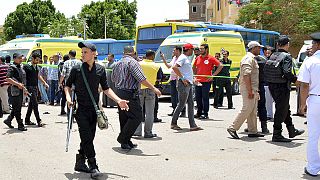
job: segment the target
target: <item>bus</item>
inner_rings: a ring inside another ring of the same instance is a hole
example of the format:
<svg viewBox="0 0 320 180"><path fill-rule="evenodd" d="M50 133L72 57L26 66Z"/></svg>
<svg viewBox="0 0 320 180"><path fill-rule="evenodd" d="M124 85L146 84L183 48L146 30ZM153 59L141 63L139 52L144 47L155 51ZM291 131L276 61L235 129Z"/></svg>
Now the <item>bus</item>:
<svg viewBox="0 0 320 180"><path fill-rule="evenodd" d="M142 25L137 27L136 34L135 45L138 56L144 56L147 50L151 49L152 50L156 51L160 45L168 36L173 34L178 30L189 30L199 28L204 28L205 26L206 25L188 23L178 22L166 22L164 23L159 23Z"/></svg>
<svg viewBox="0 0 320 180"><path fill-rule="evenodd" d="M117 40L109 38L110 39L95 39L87 40L85 41L96 45L98 55L97 57L98 61L102 61L106 59L108 55L109 54L111 53L115 55L115 61L117 61L121 59L123 55L123 50L125 46L134 46L134 40Z"/></svg>
<svg viewBox="0 0 320 180"><path fill-rule="evenodd" d="M276 46L276 42L278 38L280 35L281 34L275 31L261 30L245 28L245 27L239 25L227 24L220 24L202 23L206 25L206 29L207 27L211 32L222 31L232 31L239 32L242 36L246 45L251 41L257 41L264 46L268 45L275 48Z"/></svg>

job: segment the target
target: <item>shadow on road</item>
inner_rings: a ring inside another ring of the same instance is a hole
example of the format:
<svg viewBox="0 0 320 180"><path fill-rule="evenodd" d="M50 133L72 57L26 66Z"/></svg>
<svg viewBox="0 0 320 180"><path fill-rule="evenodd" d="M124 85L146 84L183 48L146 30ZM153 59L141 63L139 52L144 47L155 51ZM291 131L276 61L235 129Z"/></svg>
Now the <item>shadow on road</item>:
<svg viewBox="0 0 320 180"><path fill-rule="evenodd" d="M244 136L240 138L242 140L246 142L254 142L263 140L263 141L267 140L264 138L251 138L247 136Z"/></svg>
<svg viewBox="0 0 320 180"><path fill-rule="evenodd" d="M131 137L136 140L149 141L161 141L162 139L162 137L157 137L159 136L152 138L145 138L142 136L138 137Z"/></svg>
<svg viewBox="0 0 320 180"><path fill-rule="evenodd" d="M23 133L23 131L21 131L16 128L12 129L8 129L7 132L3 133L2 135L10 134L19 133Z"/></svg>
<svg viewBox="0 0 320 180"><path fill-rule="evenodd" d="M275 145L284 147L289 148L295 148L300 146L304 143L289 142L289 143L278 142L266 141L268 143Z"/></svg>
<svg viewBox="0 0 320 180"><path fill-rule="evenodd" d="M306 174L302 174L304 175L300 178L302 179L311 180L316 180L317 179L318 180L319 178L319 174L317 177L313 177Z"/></svg>
<svg viewBox="0 0 320 180"><path fill-rule="evenodd" d="M129 150L124 150L120 148L122 147L112 147L112 149L116 152L120 153L121 154L129 155L140 156L160 156L160 154L144 154L143 151L142 151L139 149L134 149L136 148Z"/></svg>
<svg viewBox="0 0 320 180"><path fill-rule="evenodd" d="M89 180L91 179L90 174L91 173L84 173L74 172L73 174L69 173L66 173L64 174L68 180L75 180L73 179L82 180ZM98 178L95 179L101 180L105 180L109 178L111 179L120 178L130 178L127 176L121 175L113 173L103 173L103 176L102 176Z"/></svg>

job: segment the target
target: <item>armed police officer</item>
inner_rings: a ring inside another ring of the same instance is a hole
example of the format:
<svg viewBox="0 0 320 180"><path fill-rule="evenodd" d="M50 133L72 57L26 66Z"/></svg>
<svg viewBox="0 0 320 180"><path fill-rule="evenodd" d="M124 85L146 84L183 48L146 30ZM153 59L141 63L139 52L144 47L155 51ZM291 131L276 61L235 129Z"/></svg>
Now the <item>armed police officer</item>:
<svg viewBox="0 0 320 180"><path fill-rule="evenodd" d="M290 113L290 107L289 103L290 97L291 84L296 82L297 78L292 72L292 56L288 52L290 39L286 35L281 35L277 43L278 47L277 52L273 53L270 58L266 63L264 69L265 77L265 81L268 82L270 92L275 102L275 109L276 107L274 118L274 128L272 140L274 142L291 142L291 139L288 139L282 136L282 122L285 123L289 133L289 138L294 138L295 136L303 134L305 130L299 130L294 127Z"/></svg>
<svg viewBox="0 0 320 180"><path fill-rule="evenodd" d="M106 77L106 73L104 67L95 62L94 59L96 55L96 46L92 44L80 42L77 46L82 49L82 57L83 63L77 64L72 68L69 76L67 80L65 89L66 97L69 106L73 104L70 94L73 84L75 88L75 93L77 97L78 107L75 117L79 128L80 140L81 140L79 154L76 155L75 171L80 171L90 173L92 178L95 178L102 175L99 170L96 161L95 155L96 155L93 142L95 136L97 120L97 115L94 107L93 100L90 99L90 94L85 84L84 77L86 78L89 86L94 98L97 105L99 100L99 95L98 88L100 84L105 94L112 98L117 103L121 110L128 110L127 101L121 99L117 96L114 93L108 86ZM85 163L85 158L88 158L89 169ZM83 78L82 73L85 73Z"/></svg>
<svg viewBox="0 0 320 180"><path fill-rule="evenodd" d="M18 125L18 130L23 131L27 131L26 127L24 126L23 121L21 117L21 112L23 97L23 91L25 90L25 86L24 71L21 64L22 62L22 57L23 55L16 53L13 56L14 62L10 66L8 70L7 75L6 81L10 83L11 84L10 91L11 97L12 109L10 114L4 122L9 128L14 128L11 123L14 117L15 117Z"/></svg>

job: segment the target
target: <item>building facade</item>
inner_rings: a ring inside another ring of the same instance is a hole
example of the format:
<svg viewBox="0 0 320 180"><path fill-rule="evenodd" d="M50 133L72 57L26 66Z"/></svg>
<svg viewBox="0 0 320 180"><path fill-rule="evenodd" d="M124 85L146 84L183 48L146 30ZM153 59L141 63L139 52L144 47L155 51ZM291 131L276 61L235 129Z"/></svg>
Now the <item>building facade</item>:
<svg viewBox="0 0 320 180"><path fill-rule="evenodd" d="M189 3L189 21L199 21L217 23L234 24L235 21L238 17L239 10L240 10L242 6L248 3L250 3L250 0L190 0Z"/></svg>

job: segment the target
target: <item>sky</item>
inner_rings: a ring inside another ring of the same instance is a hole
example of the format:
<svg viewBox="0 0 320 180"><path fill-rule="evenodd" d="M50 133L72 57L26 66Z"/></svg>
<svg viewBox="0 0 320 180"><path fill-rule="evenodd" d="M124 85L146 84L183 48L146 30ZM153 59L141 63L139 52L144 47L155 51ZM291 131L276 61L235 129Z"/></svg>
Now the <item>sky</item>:
<svg viewBox="0 0 320 180"><path fill-rule="evenodd" d="M188 19L188 0L137 0L138 5L137 24L140 25L152 23L163 22L167 19ZM92 0L53 0L52 1L57 10L63 13L68 17L78 14L81 10L82 6L86 4L89 4ZM0 25L4 24L5 19L9 13L15 11L16 6L24 2L28 2L29 4L33 0L8 0L10 1L5 1L5 5L0 6ZM134 0L129 0L130 3ZM100 1L98 0L94 0L92 1Z"/></svg>

